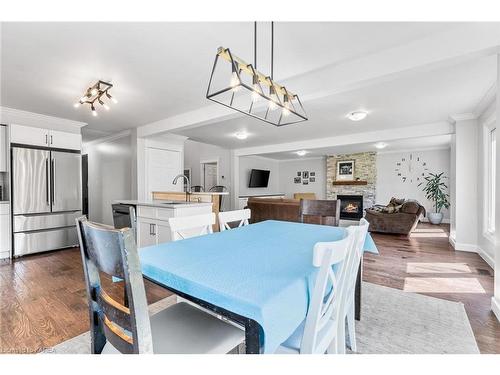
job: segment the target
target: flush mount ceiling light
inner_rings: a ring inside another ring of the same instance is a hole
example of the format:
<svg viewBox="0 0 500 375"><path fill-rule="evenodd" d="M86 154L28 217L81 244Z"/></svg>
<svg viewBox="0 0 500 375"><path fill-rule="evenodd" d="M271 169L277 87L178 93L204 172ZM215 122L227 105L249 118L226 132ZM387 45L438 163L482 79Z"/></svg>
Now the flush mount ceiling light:
<svg viewBox="0 0 500 375"><path fill-rule="evenodd" d="M367 112L363 111L354 111L349 113L348 113L346 117L352 121L360 121L366 118L367 116Z"/></svg>
<svg viewBox="0 0 500 375"><path fill-rule="evenodd" d="M244 140L248 138L248 133L244 132L246 131L243 131L235 133L235 137L240 140Z"/></svg>
<svg viewBox="0 0 500 375"><path fill-rule="evenodd" d="M111 83L99 80L93 86L88 87L84 95L74 105L75 109L79 107L83 104L89 104L92 112L93 116L97 116L97 112L95 106L96 102L101 105L107 110L111 108L102 99L113 101L114 104L119 102L108 92L113 86Z"/></svg>
<svg viewBox="0 0 500 375"><path fill-rule="evenodd" d="M298 150L300 151L296 151L296 154L299 156L305 156L308 152L305 150Z"/></svg>
<svg viewBox="0 0 500 375"><path fill-rule="evenodd" d="M273 81L274 57L274 23L271 21L271 71L269 77L257 70L257 22L254 22L254 64L249 64L235 55L227 48L219 47L214 63L206 96L208 99L253 117L277 126L282 126L308 120L307 116L298 95Z"/></svg>
<svg viewBox="0 0 500 375"><path fill-rule="evenodd" d="M388 146L388 144L383 142L379 142L375 144L375 147L378 149L383 149Z"/></svg>

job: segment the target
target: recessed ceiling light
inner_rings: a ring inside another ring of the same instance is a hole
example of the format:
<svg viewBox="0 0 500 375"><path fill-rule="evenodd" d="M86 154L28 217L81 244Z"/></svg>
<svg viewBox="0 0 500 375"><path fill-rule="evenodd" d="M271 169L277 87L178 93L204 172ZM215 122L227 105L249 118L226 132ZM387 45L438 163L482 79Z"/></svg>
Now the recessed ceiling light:
<svg viewBox="0 0 500 375"><path fill-rule="evenodd" d="M295 153L299 156L305 156L308 152L305 150L300 150Z"/></svg>
<svg viewBox="0 0 500 375"><path fill-rule="evenodd" d="M235 137L240 140L244 140L247 139L248 135L249 134L244 131L239 132L235 133Z"/></svg>
<svg viewBox="0 0 500 375"><path fill-rule="evenodd" d="M382 149L386 147L387 147L388 144L383 142L379 142L375 144L375 147L378 149Z"/></svg>
<svg viewBox="0 0 500 375"><path fill-rule="evenodd" d="M366 118L368 113L364 111L355 111L348 113L346 117L352 121L360 121Z"/></svg>

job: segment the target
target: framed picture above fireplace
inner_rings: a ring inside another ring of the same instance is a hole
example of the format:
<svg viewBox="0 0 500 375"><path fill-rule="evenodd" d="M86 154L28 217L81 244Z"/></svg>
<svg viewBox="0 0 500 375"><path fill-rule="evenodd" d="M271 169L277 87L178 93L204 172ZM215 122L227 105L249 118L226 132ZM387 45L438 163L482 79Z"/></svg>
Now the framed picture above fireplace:
<svg viewBox="0 0 500 375"><path fill-rule="evenodd" d="M350 180L350 181L354 180L354 160L350 160L348 161L338 161L337 163L337 167L336 180Z"/></svg>

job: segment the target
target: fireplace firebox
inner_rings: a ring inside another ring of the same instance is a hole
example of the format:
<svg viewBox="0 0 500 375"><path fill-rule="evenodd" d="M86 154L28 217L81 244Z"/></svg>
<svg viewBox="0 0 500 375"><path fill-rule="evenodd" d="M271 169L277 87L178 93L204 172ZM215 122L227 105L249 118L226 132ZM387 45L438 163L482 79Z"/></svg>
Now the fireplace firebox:
<svg viewBox="0 0 500 375"><path fill-rule="evenodd" d="M341 200L340 213L340 219L351 220L360 220L363 216L363 195L337 195L337 199Z"/></svg>

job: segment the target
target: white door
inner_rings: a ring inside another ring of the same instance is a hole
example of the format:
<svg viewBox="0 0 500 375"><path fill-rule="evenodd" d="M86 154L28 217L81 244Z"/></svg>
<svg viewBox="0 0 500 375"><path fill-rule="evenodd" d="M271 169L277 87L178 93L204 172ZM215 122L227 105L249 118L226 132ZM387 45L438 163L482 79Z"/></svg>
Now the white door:
<svg viewBox="0 0 500 375"><path fill-rule="evenodd" d="M157 222L156 226L156 230L157 242L159 244L169 242L171 241L171 230L167 223Z"/></svg>
<svg viewBox="0 0 500 375"><path fill-rule="evenodd" d="M18 125L13 124L10 128L10 139L11 143L40 146L49 146L49 130L40 128Z"/></svg>
<svg viewBox="0 0 500 375"><path fill-rule="evenodd" d="M217 163L205 163L204 166L204 189L205 191L209 191L209 189L218 184L217 177Z"/></svg>
<svg viewBox="0 0 500 375"><path fill-rule="evenodd" d="M147 171L146 175L147 183L147 197L152 200L152 192L157 191L183 191L183 185L181 180L176 186L172 182L175 176L182 173L182 165L181 154L179 151L175 151L153 148L146 148L146 159Z"/></svg>
<svg viewBox="0 0 500 375"><path fill-rule="evenodd" d="M154 245L158 242L156 240L155 229L155 221L141 218L138 218L137 225L137 239L138 247L140 248Z"/></svg>
<svg viewBox="0 0 500 375"><path fill-rule="evenodd" d="M49 135L49 146L55 148L66 149L81 150L81 134L68 133L59 131L50 130Z"/></svg>

